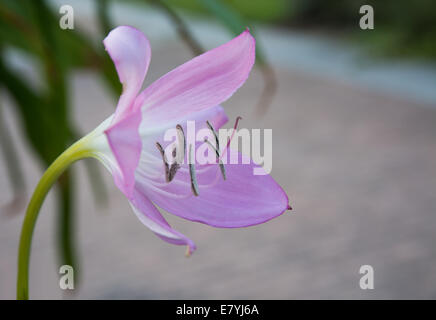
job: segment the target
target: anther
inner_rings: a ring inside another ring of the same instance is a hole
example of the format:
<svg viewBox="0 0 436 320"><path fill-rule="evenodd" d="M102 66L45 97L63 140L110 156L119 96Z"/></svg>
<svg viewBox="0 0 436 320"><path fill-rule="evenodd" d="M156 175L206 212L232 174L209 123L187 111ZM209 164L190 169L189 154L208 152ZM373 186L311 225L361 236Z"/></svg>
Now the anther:
<svg viewBox="0 0 436 320"><path fill-rule="evenodd" d="M177 160L176 158L177 154L177 149L176 146L173 150L172 155L174 159L176 159L174 163L172 163L169 169L168 178L168 182L171 182L174 178L177 171L180 167L180 165Z"/></svg>
<svg viewBox="0 0 436 320"><path fill-rule="evenodd" d="M156 142L156 145L160 153L163 160L164 165L165 169L165 174L166 182L168 182L170 181L169 168L168 162L165 155L165 151L164 150L159 142Z"/></svg>
<svg viewBox="0 0 436 320"><path fill-rule="evenodd" d="M174 178L177 172L184 160L185 156L186 145L186 141L184 133L182 126L179 123L176 127L177 133L177 146L175 147L174 148L172 152L172 156L175 161L176 162L172 163L169 169L168 178L168 182L171 182Z"/></svg>
<svg viewBox="0 0 436 320"><path fill-rule="evenodd" d="M226 150L229 147L230 143L233 138L237 128L240 120L242 120L242 117L240 116L238 116L235 121L235 122L232 134L230 138L229 138L226 146Z"/></svg>
<svg viewBox="0 0 436 320"><path fill-rule="evenodd" d="M185 157L186 151L186 141L183 129L181 125L179 123L176 127L177 131L177 137L179 149L182 145L183 147L183 148L182 152L179 152L177 160L177 161L180 165L183 161Z"/></svg>
<svg viewBox="0 0 436 320"><path fill-rule="evenodd" d="M212 132L215 138L216 144L216 149L219 150L220 150L219 141L218 135L215 129L209 121L207 119L206 123L209 128Z"/></svg>
<svg viewBox="0 0 436 320"><path fill-rule="evenodd" d="M196 164L192 163L192 146L190 143L189 148L189 167L191 182L191 188L194 195L197 196L199 195L198 188L197 179L196 181L195 165Z"/></svg>
<svg viewBox="0 0 436 320"><path fill-rule="evenodd" d="M227 142L226 146L223 150L222 154L220 156L220 161L226 153L227 151L228 148L229 150L230 143L233 138L237 128L240 120L242 120L242 117L240 116L239 115L236 119L234 126L233 131L230 137Z"/></svg>
<svg viewBox="0 0 436 320"><path fill-rule="evenodd" d="M216 146L216 148L212 146L210 142L207 141L210 146L216 151L216 157L224 180L226 180L226 173L224 165L221 160L220 154L220 150L219 141L218 135L215 129L209 121L206 121L206 123L209 128L212 132L215 138Z"/></svg>

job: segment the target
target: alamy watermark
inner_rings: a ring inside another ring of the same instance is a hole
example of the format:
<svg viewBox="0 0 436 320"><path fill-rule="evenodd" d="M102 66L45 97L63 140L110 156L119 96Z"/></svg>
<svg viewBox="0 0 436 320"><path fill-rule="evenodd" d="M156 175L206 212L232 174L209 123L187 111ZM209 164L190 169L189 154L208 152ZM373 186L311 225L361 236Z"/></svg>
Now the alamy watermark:
<svg viewBox="0 0 436 320"><path fill-rule="evenodd" d="M359 273L362 274L361 279L360 277L359 285L362 290L374 289L374 268L370 265L362 265L359 270Z"/></svg>
<svg viewBox="0 0 436 320"><path fill-rule="evenodd" d="M65 30L70 29L70 30L74 29L74 10L72 6L70 5L62 5L59 10L59 13L62 14L62 15L59 21L59 25L61 29Z"/></svg>
<svg viewBox="0 0 436 320"><path fill-rule="evenodd" d="M74 270L72 266L68 265L62 265L59 270L59 274L63 274L62 275L59 281L59 285L62 290L73 290L74 288Z"/></svg>
<svg viewBox="0 0 436 320"><path fill-rule="evenodd" d="M178 125L165 131L163 140L170 143L164 148L158 143L156 144L167 167L169 181L175 172L182 163L203 165L210 164L217 164L221 165L230 164L250 164L252 160L257 166L253 166L253 175L266 175L272 172L272 129L245 129L247 128L236 129L237 123L234 128L215 130L209 121L206 127L196 130L196 121L187 121L185 128Z"/></svg>
<svg viewBox="0 0 436 320"><path fill-rule="evenodd" d="M373 30L374 28L374 10L372 6L370 5L362 5L359 10L359 14L363 14L361 18L360 17L359 25L362 30L366 30L368 29Z"/></svg>

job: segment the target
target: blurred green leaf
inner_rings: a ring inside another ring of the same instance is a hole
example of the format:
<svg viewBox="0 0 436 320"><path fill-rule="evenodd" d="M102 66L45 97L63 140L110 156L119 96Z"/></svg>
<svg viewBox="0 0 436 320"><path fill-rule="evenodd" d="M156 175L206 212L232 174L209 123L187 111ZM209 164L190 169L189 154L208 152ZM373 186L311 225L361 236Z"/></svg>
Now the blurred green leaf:
<svg viewBox="0 0 436 320"><path fill-rule="evenodd" d="M86 34L77 29L73 30L62 30L58 24L58 15L42 0L35 1L27 0L20 1L0 0L0 84L4 86L14 101L27 139L35 152L42 161L46 168L77 136L70 120L69 97L67 81L70 73L76 68L86 68L98 71L117 97L122 90L112 62L104 50L101 43L96 49ZM57 193L59 202L59 230L58 228L61 264L69 264L77 268L75 261L76 255L74 251L72 200L74 196L71 184L72 174L68 172L59 179L60 192ZM4 63L4 48L11 48L22 51L31 56L40 68L41 72L38 76L43 85L36 88L23 74L19 74L10 66ZM89 175L93 189L99 199L104 199L105 189L96 186L96 182L101 181L98 171L92 170L93 174ZM101 16L106 27L111 26L108 17ZM106 2L99 7L105 8Z"/></svg>
<svg viewBox="0 0 436 320"><path fill-rule="evenodd" d="M8 214L16 213L23 208L25 194L25 183L21 168L21 161L20 161L15 147L8 129L6 125L3 113L3 106L0 104L0 146L7 169L8 178L13 190L13 197L9 204L1 204L4 211Z"/></svg>
<svg viewBox="0 0 436 320"><path fill-rule="evenodd" d="M202 0L201 2L207 10L208 10L230 31L235 35L237 35L244 31L249 25L238 12L233 9L221 1L217 0ZM261 46L257 40L256 47L256 54L257 62L261 64L266 63L264 54ZM255 33L253 28L250 28L250 32L254 35Z"/></svg>

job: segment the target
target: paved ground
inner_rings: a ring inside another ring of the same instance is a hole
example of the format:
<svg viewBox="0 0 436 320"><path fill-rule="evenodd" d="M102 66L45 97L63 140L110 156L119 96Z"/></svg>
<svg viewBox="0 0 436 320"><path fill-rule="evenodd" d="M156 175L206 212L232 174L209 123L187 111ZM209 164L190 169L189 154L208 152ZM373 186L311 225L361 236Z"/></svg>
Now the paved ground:
<svg viewBox="0 0 436 320"><path fill-rule="evenodd" d="M288 193L295 210L265 224L251 228L230 230L218 229L168 216L170 222L196 242L200 249L189 259L184 258L184 248L169 245L156 237L138 221L120 192L114 187L110 176L105 173L111 199L105 208L98 206L92 198L83 163L76 164L78 235L82 271L79 287L74 296L64 296L58 286L59 276L54 247L54 200L51 196L44 206L37 225L32 256L30 290L33 298L257 298L382 298L436 298L436 215L435 191L436 187L436 110L403 100L372 93L334 80L285 70L278 66L279 92L269 113L263 118L257 118L253 111L261 86L260 75L255 71L244 87L224 106L230 117L243 116L242 125L248 128L273 128L273 175ZM112 111L114 103L96 77L90 74L77 74L73 80L74 116L82 131L89 131ZM22 215L11 218L0 216L0 298L13 298L15 294L16 260L17 244ZM189 54L180 43L153 48L153 58L148 82L189 58ZM15 128L15 117L10 107L6 114L23 162L28 186L33 189L42 171ZM364 291L359 288L359 267L366 263L375 268L375 289ZM0 167L0 203L5 203L10 197L3 163ZM2 104L11 105L2 96Z"/></svg>

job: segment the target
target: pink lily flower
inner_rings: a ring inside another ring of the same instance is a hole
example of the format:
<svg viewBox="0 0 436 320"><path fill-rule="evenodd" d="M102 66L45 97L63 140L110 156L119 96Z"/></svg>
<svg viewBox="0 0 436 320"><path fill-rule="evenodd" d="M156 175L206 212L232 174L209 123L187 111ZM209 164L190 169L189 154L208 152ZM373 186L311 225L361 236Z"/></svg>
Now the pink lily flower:
<svg viewBox="0 0 436 320"><path fill-rule="evenodd" d="M110 32L103 42L116 68L123 89L115 113L90 134L87 142L95 157L102 161L112 174L116 185L127 198L140 221L166 242L178 245L187 245L189 255L195 250L196 246L189 238L170 227L156 206L185 219L223 228L245 227L262 223L280 215L289 208L287 195L270 175L253 175L253 168L259 167L250 160L249 164L226 164L226 180L221 178L219 165L195 165L197 196L192 189L192 169L188 164L182 163L169 183L157 142L164 147L163 137L165 130L179 126L185 129L187 120L194 120L197 129L204 128L207 120L217 130L229 120L220 104L228 99L246 80L255 61L255 40L247 30L227 43L196 57L168 73L140 92L151 59L151 51L149 42L143 33L132 27L120 26Z"/></svg>

